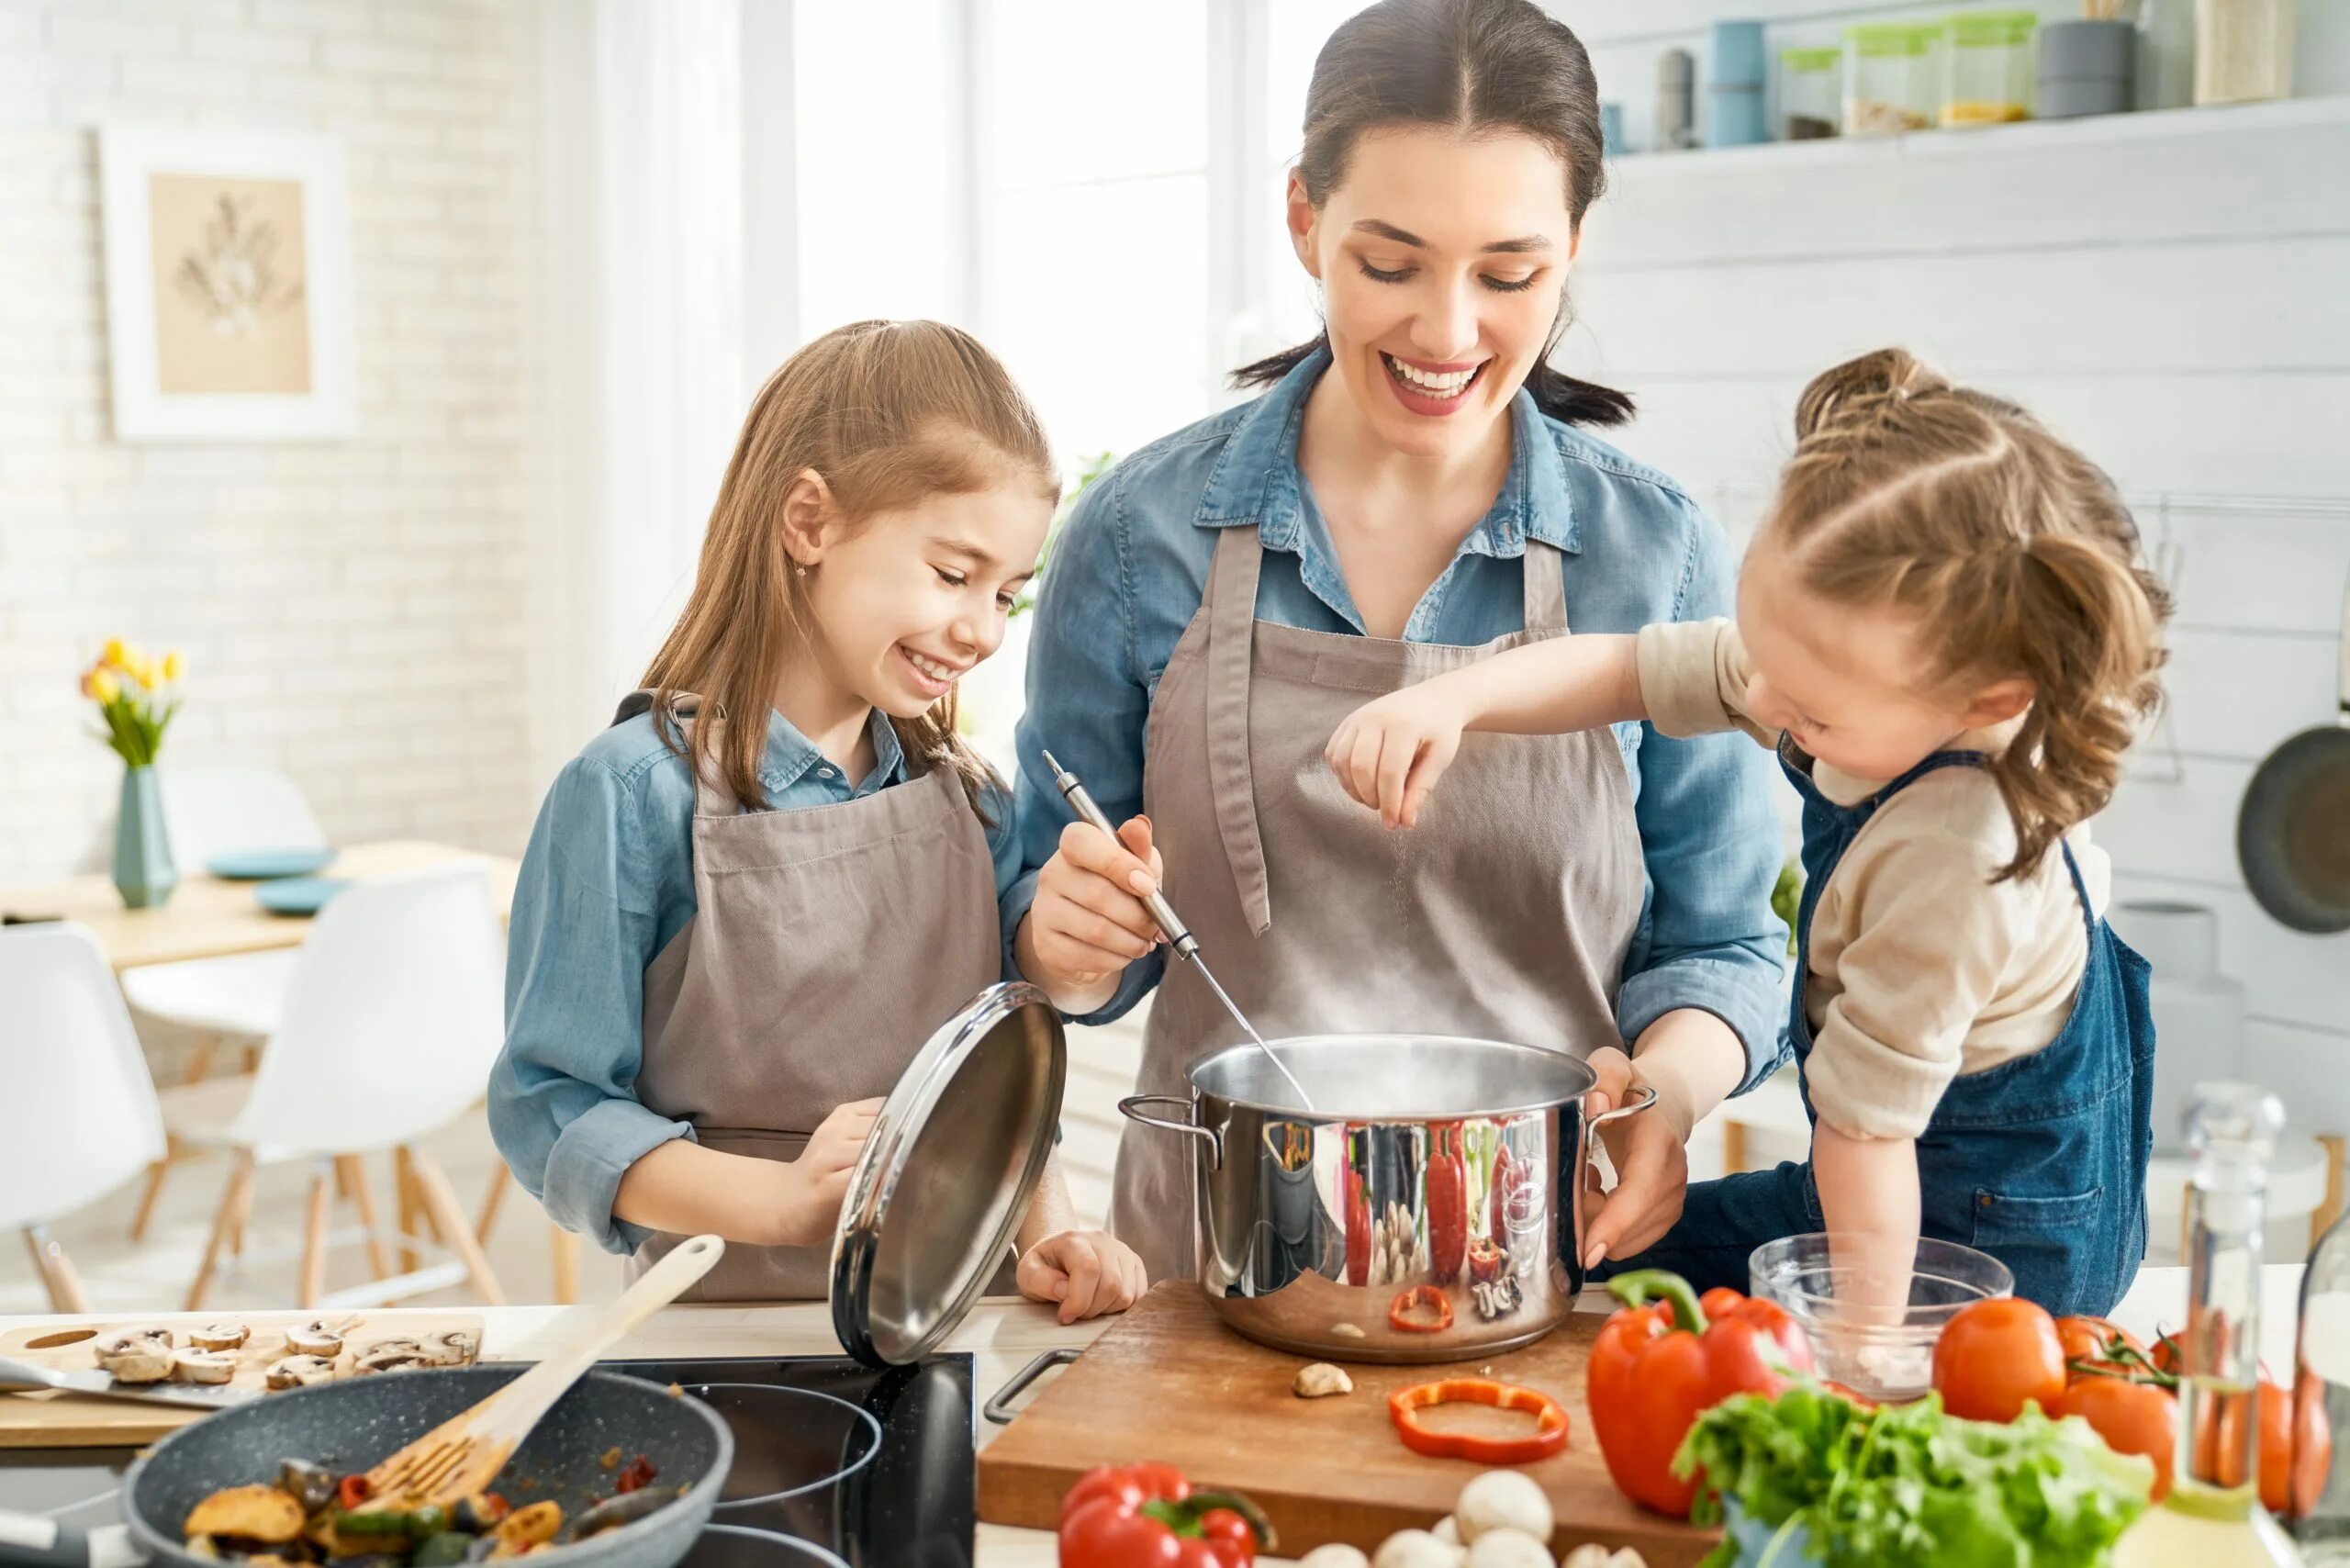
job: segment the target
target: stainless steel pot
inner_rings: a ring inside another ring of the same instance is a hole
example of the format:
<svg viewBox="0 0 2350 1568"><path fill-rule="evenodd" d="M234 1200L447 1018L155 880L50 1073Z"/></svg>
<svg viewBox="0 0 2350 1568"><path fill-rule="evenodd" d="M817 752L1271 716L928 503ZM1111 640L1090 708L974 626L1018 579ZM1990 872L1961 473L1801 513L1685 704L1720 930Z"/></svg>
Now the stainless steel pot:
<svg viewBox="0 0 2350 1568"><path fill-rule="evenodd" d="M1222 1320L1249 1338L1304 1355L1375 1363L1458 1361L1533 1343L1565 1317L1583 1286L1583 1180L1592 1131L1653 1104L1652 1091L1601 1116L1586 1118L1582 1102L1596 1077L1582 1061L1537 1047L1489 1040L1408 1035L1333 1035L1274 1040L1270 1047L1301 1081L1315 1110L1302 1110L1277 1069L1252 1045L1225 1050L1191 1070L1192 1096L1137 1094L1119 1103L1129 1119L1192 1139L1197 1278Z"/></svg>

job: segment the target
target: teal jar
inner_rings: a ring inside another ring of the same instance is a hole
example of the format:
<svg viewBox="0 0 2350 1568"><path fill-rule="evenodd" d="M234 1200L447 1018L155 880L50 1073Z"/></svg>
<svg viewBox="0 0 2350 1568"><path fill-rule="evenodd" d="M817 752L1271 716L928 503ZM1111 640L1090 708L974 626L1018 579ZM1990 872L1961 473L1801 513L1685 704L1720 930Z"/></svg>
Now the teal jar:
<svg viewBox="0 0 2350 1568"><path fill-rule="evenodd" d="M163 819L158 778L153 766L126 767L118 806L113 879L128 908L158 907L167 902L178 879Z"/></svg>

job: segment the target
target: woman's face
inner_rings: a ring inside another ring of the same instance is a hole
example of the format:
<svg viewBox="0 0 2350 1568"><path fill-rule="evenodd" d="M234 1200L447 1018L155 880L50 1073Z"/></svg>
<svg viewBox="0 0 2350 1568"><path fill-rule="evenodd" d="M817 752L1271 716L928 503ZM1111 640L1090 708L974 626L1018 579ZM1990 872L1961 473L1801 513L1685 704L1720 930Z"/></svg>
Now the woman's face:
<svg viewBox="0 0 2350 1568"><path fill-rule="evenodd" d="M1316 210L1292 175L1288 218L1302 263L1321 284L1334 368L1354 405L1389 445L1407 454L1438 457L1475 449L1501 418L1544 348L1577 245L1561 161L1541 143L1519 134L1466 136L1449 129L1412 128L1370 133L1358 140L1342 183Z"/></svg>

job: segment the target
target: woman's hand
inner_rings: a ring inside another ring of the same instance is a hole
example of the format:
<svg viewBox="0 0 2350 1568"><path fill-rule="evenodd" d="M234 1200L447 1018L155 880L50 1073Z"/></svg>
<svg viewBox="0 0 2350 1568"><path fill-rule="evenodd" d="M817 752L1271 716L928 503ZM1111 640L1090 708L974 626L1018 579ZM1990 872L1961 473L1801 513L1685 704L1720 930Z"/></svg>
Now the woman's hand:
<svg viewBox="0 0 2350 1568"><path fill-rule="evenodd" d="M1663 1237L1680 1218L1688 1183L1685 1131L1665 1114L1662 1091L1658 1106L1600 1129L1600 1137L1618 1176L1616 1188L1605 1194L1585 1226L1583 1266L1590 1269L1607 1257L1634 1258ZM1586 1114L1595 1116L1626 1103L1636 1088L1648 1087L1629 1058L1618 1047L1607 1047L1593 1051L1585 1060L1598 1076L1598 1085L1586 1098ZM1597 1170L1589 1169L1585 1180L1596 1183Z"/></svg>
<svg viewBox="0 0 2350 1568"><path fill-rule="evenodd" d="M1379 812L1385 827L1416 826L1420 808L1459 750L1466 716L1438 680L1405 689L1363 705L1341 722L1326 746L1325 758L1349 797Z"/></svg>
<svg viewBox="0 0 2350 1568"><path fill-rule="evenodd" d="M1017 1263L1016 1279L1023 1294L1032 1300L1058 1304L1058 1322L1067 1325L1104 1314L1124 1311L1140 1300L1147 1285L1144 1265L1135 1251L1104 1231L1074 1229L1049 1235L1029 1249Z"/></svg>
<svg viewBox="0 0 2350 1568"><path fill-rule="evenodd" d="M1138 815L1123 825L1115 840L1084 822L1072 822L1062 832L1059 846L1039 873L1035 900L1015 935L1015 960L1023 975L1044 989L1061 1012L1080 1014L1102 1006L1115 992L1118 977L1128 964L1150 952L1161 936L1142 898L1158 888L1164 862L1153 845L1149 819Z"/></svg>
<svg viewBox="0 0 2350 1568"><path fill-rule="evenodd" d="M832 1240L854 1166L872 1129L883 1102L877 1098L844 1103L830 1113L812 1134L800 1156L784 1167L787 1177L777 1240L786 1245L815 1245Z"/></svg>

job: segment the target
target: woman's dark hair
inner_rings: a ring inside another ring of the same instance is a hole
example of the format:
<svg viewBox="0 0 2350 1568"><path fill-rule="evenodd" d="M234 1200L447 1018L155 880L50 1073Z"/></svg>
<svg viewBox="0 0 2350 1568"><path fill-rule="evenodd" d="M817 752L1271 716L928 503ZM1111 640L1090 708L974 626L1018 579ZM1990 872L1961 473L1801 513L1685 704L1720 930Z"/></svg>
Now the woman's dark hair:
<svg viewBox="0 0 2350 1568"><path fill-rule="evenodd" d="M1528 135L1549 148L1565 167L1569 212L1576 226L1604 188L1603 146L1595 78L1583 46L1572 30L1528 0L1381 0L1344 22L1323 45L1310 82L1298 169L1309 198L1318 208L1341 183L1357 142L1368 131L1425 125L1475 133L1505 130ZM1564 422L1598 425L1621 424L1634 410L1629 396L1564 375L1549 363L1570 319L1564 305L1525 385L1543 413ZM1235 386L1269 386L1326 344L1326 332L1317 339L1234 371Z"/></svg>

